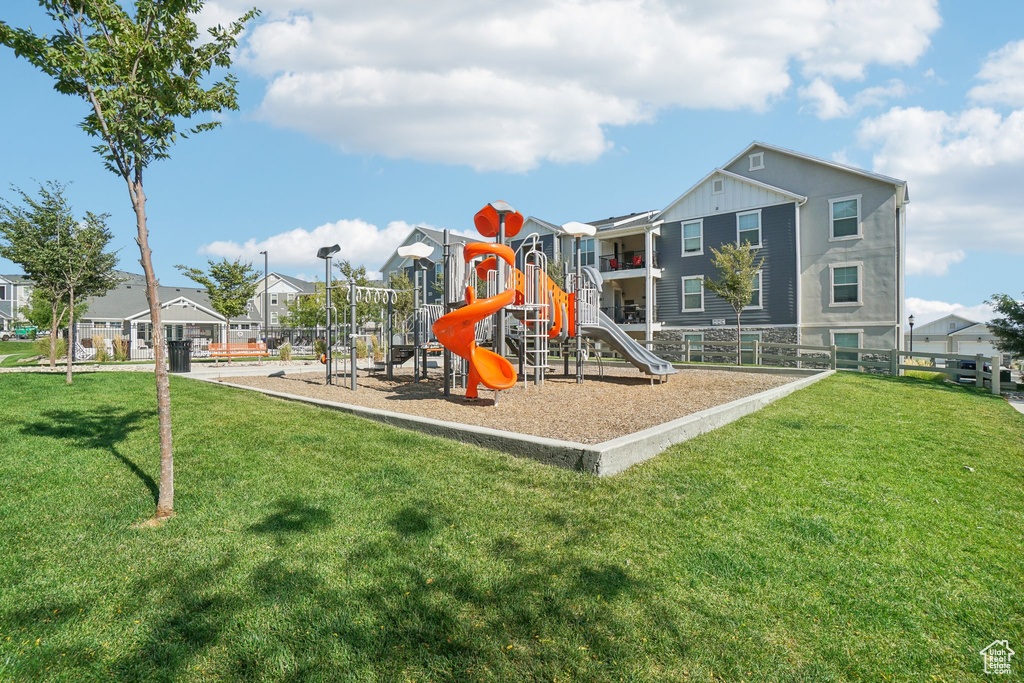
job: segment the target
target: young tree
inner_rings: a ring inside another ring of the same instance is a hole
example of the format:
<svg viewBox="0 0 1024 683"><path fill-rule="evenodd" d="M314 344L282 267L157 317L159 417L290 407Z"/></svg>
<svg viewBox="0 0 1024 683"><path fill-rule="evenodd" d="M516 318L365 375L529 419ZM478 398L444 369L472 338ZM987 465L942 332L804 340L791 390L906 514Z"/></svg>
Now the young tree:
<svg viewBox="0 0 1024 683"><path fill-rule="evenodd" d="M99 215L87 212L84 220L71 226L67 233L59 236L57 272L68 300L68 348L66 370L66 383L72 384L74 349L73 351L76 295L83 301L89 296L101 296L117 285L120 280L116 275L117 253L104 251L113 237L106 225L107 214Z"/></svg>
<svg viewBox="0 0 1024 683"><path fill-rule="evenodd" d="M997 346L1001 352L1008 353L1017 358L1024 357L1024 301L1018 301L1005 294L994 294L988 302L1000 316L990 321L988 325L998 340Z"/></svg>
<svg viewBox="0 0 1024 683"><path fill-rule="evenodd" d="M207 289L213 309L226 318L228 322L246 312L248 303L255 293L256 283L261 277L252 267L252 263L243 263L239 258L232 262L225 258L218 262L208 260L209 272L207 273L197 268L180 265L174 266L182 273Z"/></svg>
<svg viewBox="0 0 1024 683"><path fill-rule="evenodd" d="M705 286L732 306L736 315L737 345L737 365L742 365L741 318L742 309L751 303L754 279L764 263L763 258L755 262L758 251L745 242L741 247L729 243L722 245L721 250L711 249L714 256L713 263L719 272L719 279L706 281Z"/></svg>
<svg viewBox="0 0 1024 683"><path fill-rule="evenodd" d="M376 285L367 277L365 266L355 266L348 260L337 261L336 266L341 274L341 283L353 282L360 287L372 287ZM347 320L349 314L350 306L347 287L342 287L332 291L332 308L336 311L332 314L336 321ZM370 320L377 320L380 316L382 306L365 299L357 303L357 322L364 322Z"/></svg>
<svg viewBox="0 0 1024 683"><path fill-rule="evenodd" d="M161 464L156 519L173 515L173 459L169 385L157 286L148 239L144 170L154 161L169 158L169 150L177 139L217 128L220 122L210 119L179 131L179 125L197 116L237 109L236 78L229 73L208 87L203 86L212 70L230 68L234 49L246 22L259 13L254 9L226 28L221 26L208 29L212 40L201 43L194 18L204 6L204 0L135 0L133 14L119 0L38 0L54 24L50 34L39 34L0 22L0 42L53 78L58 92L83 98L90 107L80 126L99 141L94 150L102 157L104 166L125 181L136 219L137 237L153 328Z"/></svg>
<svg viewBox="0 0 1024 683"><path fill-rule="evenodd" d="M50 348L50 366L54 370L56 362L56 335L65 315L69 315L69 339L73 325L77 296L82 302L86 296L104 293L118 283L114 271L117 261L116 254L104 252L112 236L105 224L106 215L97 215L89 212L82 221L77 221L64 194L65 185L52 181L40 186L38 198L31 196L19 189L14 188L21 198L21 206L6 202L0 203L0 254L22 266L27 276L35 283L34 291L49 304ZM68 353L67 382L72 380L72 354ZM33 315L38 323L41 316L37 308Z"/></svg>
<svg viewBox="0 0 1024 683"><path fill-rule="evenodd" d="M285 326L310 328L321 327L325 325L325 290L322 283L316 283L314 294L302 294L296 297L294 301L287 305L287 313L283 316L282 321Z"/></svg>

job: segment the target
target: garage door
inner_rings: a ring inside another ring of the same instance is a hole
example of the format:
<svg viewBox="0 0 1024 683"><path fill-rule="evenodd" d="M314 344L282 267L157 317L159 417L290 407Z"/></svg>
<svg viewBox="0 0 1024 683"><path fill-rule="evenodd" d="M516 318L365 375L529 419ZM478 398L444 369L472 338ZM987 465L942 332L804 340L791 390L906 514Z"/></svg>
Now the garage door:
<svg viewBox="0 0 1024 683"><path fill-rule="evenodd" d="M991 342L958 342L958 353L964 355L975 355L980 353L987 359L999 354Z"/></svg>
<svg viewBox="0 0 1024 683"><path fill-rule="evenodd" d="M945 342L939 341L934 341L930 342L920 341L915 339L913 346L913 350L917 352L938 353L947 351L947 346ZM935 364L941 366L946 362L941 358L937 358Z"/></svg>

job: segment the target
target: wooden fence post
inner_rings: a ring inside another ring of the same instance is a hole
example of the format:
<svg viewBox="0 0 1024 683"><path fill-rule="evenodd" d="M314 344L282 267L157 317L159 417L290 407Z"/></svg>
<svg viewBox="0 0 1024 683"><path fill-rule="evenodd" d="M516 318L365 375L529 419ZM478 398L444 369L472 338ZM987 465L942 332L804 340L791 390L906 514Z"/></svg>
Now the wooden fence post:
<svg viewBox="0 0 1024 683"><path fill-rule="evenodd" d="M999 377L1000 370L999 365L1001 358L995 355L991 360L992 374L991 389L993 394L998 395L1001 393L1000 376Z"/></svg>
<svg viewBox="0 0 1024 683"><path fill-rule="evenodd" d="M893 348L890 354L890 376L899 376L899 353L898 349Z"/></svg>
<svg viewBox="0 0 1024 683"><path fill-rule="evenodd" d="M984 384L983 366L984 362L984 357L980 353L976 355L976 366L975 375L976 387L983 388Z"/></svg>
<svg viewBox="0 0 1024 683"><path fill-rule="evenodd" d="M690 347L690 339L686 339L684 342L684 360L687 364L691 362Z"/></svg>
<svg viewBox="0 0 1024 683"><path fill-rule="evenodd" d="M833 344L830 348L830 370L837 370L837 347Z"/></svg>
<svg viewBox="0 0 1024 683"><path fill-rule="evenodd" d="M753 351L752 355L753 365L756 366L760 365L760 350L759 348L760 344L758 340L754 338L753 342Z"/></svg>

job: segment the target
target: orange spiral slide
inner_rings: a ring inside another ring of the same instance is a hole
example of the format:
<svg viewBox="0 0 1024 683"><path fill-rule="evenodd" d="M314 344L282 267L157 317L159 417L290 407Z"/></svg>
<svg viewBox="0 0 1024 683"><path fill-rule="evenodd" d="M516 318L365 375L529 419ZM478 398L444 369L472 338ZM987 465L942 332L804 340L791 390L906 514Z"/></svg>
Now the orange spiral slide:
<svg viewBox="0 0 1024 683"><path fill-rule="evenodd" d="M466 397L472 399L478 398L478 387L480 383L493 390L505 390L513 387L517 380L517 375L511 363L504 357L476 345L476 323L514 303L519 293L516 289L508 289L493 297L477 300L473 286L466 288L466 306L443 316L434 323L432 330L438 341L447 349L468 361L469 368ZM465 246L464 257L467 262L483 254L495 254L505 260L512 267L514 263L514 253L509 246L490 243L472 243Z"/></svg>

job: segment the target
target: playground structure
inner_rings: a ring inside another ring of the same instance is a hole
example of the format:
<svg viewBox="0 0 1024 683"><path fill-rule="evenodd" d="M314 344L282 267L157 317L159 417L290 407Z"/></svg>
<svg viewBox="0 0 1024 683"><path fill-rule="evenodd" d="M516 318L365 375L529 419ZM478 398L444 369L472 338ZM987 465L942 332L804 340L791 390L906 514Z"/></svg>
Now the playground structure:
<svg viewBox="0 0 1024 683"><path fill-rule="evenodd" d="M531 234L519 245L523 271L516 268L516 253L503 243L506 237L516 237L523 224L523 217L504 201L485 206L473 219L477 229L484 237L495 237L495 243L471 243L453 249L446 236L444 267L446 308L453 308L433 324L433 333L445 350L445 394L449 396L451 384L459 373L450 371L449 353L456 354L468 367L464 375L467 399L477 399L479 384L497 392L512 388L519 378L505 351L508 340L517 338L508 332L506 315L511 313L519 322L518 348L524 385L531 375L535 385L542 385L547 368L549 341L561 344L572 338L576 343L577 382L583 382L583 336L592 337L607 342L642 372L661 379L676 372L670 363L656 356L622 331L598 307L603 278L595 268L580 268L577 248L576 272L565 277L565 290L547 275L548 260L540 246L538 234ZM476 283L486 283L486 298L478 298ZM452 285L457 282L465 298L460 302ZM585 232L590 226L576 224Z"/></svg>
<svg viewBox="0 0 1024 683"><path fill-rule="evenodd" d="M413 359L413 382L426 378L429 353L443 353L444 396L450 396L453 386L465 387L467 400L479 399L479 385L497 393L514 387L522 376L523 385L543 386L552 345L561 351L568 376L568 360L574 341L577 383L584 382L585 338L605 342L646 375L662 382L677 370L622 331L599 307L603 279L597 268L579 266L579 235L593 234L593 227L573 222L563 228L576 238L576 268L558 284L548 274L549 260L536 233L529 234L515 251L503 242L520 233L524 217L505 202L493 202L474 215L474 224L483 237L493 237L495 242L453 243L446 229L443 240L443 304L425 304L426 269L432 249L421 242L400 248L397 253L413 261L413 314L397 327L395 305L400 292L392 288L359 286L354 281L327 287L328 321L331 314L331 290L346 290L348 307L342 308L342 320L334 323L347 332L337 335L338 343L331 343L331 327L328 323L327 348L320 360L327 365L327 385L336 373L335 356L344 361L338 374L347 375L349 388L358 388L358 340L365 337L368 357L379 349L385 354L382 363L370 358L370 370L385 370L388 381L394 379L394 367ZM379 306L384 335L381 343L360 331L359 306L362 302ZM508 354L510 346L518 358L518 372Z"/></svg>

